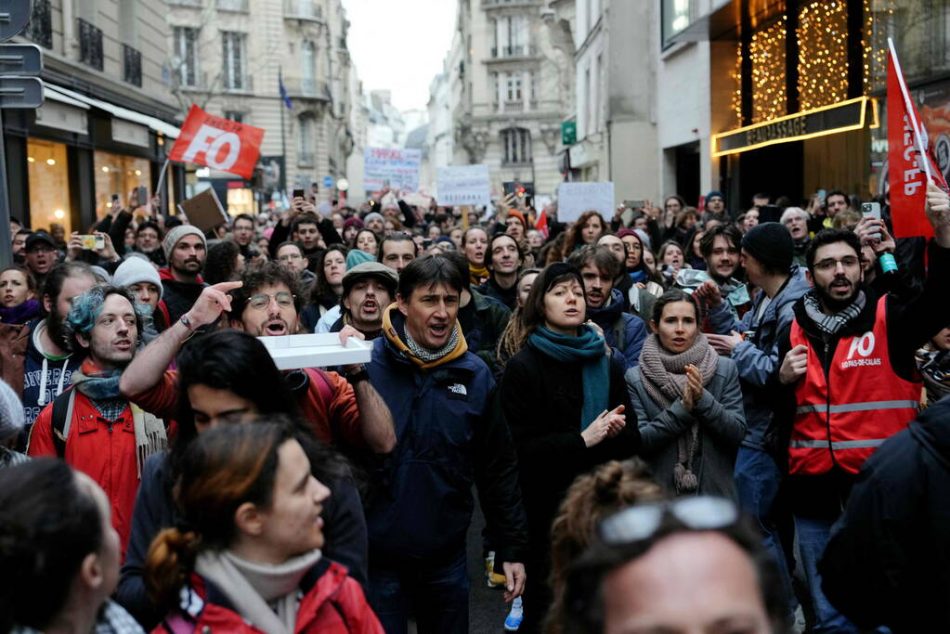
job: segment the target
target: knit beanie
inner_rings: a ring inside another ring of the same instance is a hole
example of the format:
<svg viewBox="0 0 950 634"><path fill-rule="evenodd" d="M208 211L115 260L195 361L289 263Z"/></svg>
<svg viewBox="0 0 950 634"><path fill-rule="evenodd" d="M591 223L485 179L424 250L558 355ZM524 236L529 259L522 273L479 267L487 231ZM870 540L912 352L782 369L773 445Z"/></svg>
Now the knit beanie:
<svg viewBox="0 0 950 634"><path fill-rule="evenodd" d="M113 274L112 281L115 286L126 288L134 284L146 282L154 285L158 290L160 300L163 294L163 287L158 272L155 268L148 260L137 255L132 255L123 261Z"/></svg>
<svg viewBox="0 0 950 634"><path fill-rule="evenodd" d="M379 220L381 223L385 220L381 213L376 212L372 212L367 214L363 220L364 225L374 220Z"/></svg>
<svg viewBox="0 0 950 634"><path fill-rule="evenodd" d="M202 231L193 225L189 225L183 224L170 229L166 234L162 243L162 247L167 261L171 261L171 254L176 244L187 235L196 235L200 237L202 242L206 246L206 240Z"/></svg>
<svg viewBox="0 0 950 634"><path fill-rule="evenodd" d="M353 217L347 218L344 222L344 230L354 226L360 229L364 228L364 222L358 218L359 217Z"/></svg>
<svg viewBox="0 0 950 634"><path fill-rule="evenodd" d="M767 222L755 226L744 235L740 247L770 271L787 272L791 267L794 254L794 244L789 232L782 224L775 222Z"/></svg>
<svg viewBox="0 0 950 634"><path fill-rule="evenodd" d="M25 419L24 410L19 398L12 388L5 382L0 379L0 441L4 441L19 434L25 425Z"/></svg>
<svg viewBox="0 0 950 634"><path fill-rule="evenodd" d="M346 257L346 269L349 270L362 263L375 261L375 259L372 255L358 249L351 249Z"/></svg>
<svg viewBox="0 0 950 634"><path fill-rule="evenodd" d="M518 219L525 230L529 229L528 224L524 214L521 211L513 209L509 209L508 212L508 216Z"/></svg>
<svg viewBox="0 0 950 634"><path fill-rule="evenodd" d="M716 197L721 198L719 199L725 200L724 196L723 196L722 192L721 192L717 190L712 190L714 191L711 191L706 195L705 200L708 201L713 198Z"/></svg>

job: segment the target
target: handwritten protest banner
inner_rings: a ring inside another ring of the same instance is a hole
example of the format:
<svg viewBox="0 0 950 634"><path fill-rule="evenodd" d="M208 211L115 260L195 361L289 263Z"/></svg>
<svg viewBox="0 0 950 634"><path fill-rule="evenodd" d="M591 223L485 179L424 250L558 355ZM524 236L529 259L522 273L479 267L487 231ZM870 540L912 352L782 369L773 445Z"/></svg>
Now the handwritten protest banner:
<svg viewBox="0 0 950 634"><path fill-rule="evenodd" d="M437 174L437 199L439 204L456 206L463 205L477 206L490 204L491 185L487 165L481 164L477 165L439 167Z"/></svg>
<svg viewBox="0 0 950 634"><path fill-rule="evenodd" d="M364 154L364 188L368 191L378 191L387 185L395 190L401 190L414 191L418 190L421 159L421 150L412 149L382 148L366 147Z"/></svg>
<svg viewBox="0 0 950 634"><path fill-rule="evenodd" d="M612 219L614 212L614 184L610 182L564 182L559 185L558 192L558 204L557 219L561 222L575 222L583 212L591 210L597 211L607 220Z"/></svg>

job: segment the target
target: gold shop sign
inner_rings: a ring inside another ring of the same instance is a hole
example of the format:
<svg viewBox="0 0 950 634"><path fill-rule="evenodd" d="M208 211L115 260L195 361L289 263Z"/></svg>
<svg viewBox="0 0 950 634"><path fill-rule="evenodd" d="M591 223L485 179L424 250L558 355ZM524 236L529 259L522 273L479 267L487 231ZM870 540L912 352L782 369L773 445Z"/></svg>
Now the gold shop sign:
<svg viewBox="0 0 950 634"><path fill-rule="evenodd" d="M870 127L875 128L879 126L877 101L872 98L863 96L830 105L781 117L762 123L752 125L718 134L712 136L712 153L715 157L742 152L780 143L802 140L864 128L866 123L868 106L870 103L872 112Z"/></svg>

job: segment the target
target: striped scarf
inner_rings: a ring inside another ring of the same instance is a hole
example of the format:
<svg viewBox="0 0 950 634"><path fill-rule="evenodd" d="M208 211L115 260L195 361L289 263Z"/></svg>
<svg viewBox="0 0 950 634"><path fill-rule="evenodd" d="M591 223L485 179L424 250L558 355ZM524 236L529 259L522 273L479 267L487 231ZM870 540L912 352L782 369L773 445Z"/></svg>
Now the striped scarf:
<svg viewBox="0 0 950 634"><path fill-rule="evenodd" d="M865 307L866 303L865 291L859 290L851 304L836 313L829 315L823 312L818 298L813 289L803 296L804 305L806 313L820 331L827 335L834 336L851 321L858 317Z"/></svg>

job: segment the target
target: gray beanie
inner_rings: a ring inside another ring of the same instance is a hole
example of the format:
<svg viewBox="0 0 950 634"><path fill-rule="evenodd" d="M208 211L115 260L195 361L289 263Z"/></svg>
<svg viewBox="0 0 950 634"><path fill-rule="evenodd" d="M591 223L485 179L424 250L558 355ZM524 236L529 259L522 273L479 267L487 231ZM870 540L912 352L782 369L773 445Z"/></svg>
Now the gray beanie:
<svg viewBox="0 0 950 634"><path fill-rule="evenodd" d="M203 232L193 225L187 225L183 224L170 229L166 234L162 243L162 247L167 261L171 261L171 254L176 244L186 236L191 234L199 236L204 244L207 246L205 237Z"/></svg>
<svg viewBox="0 0 950 634"><path fill-rule="evenodd" d="M25 419L24 410L20 400L12 388L5 382L0 379L0 442L19 434L22 430L25 424Z"/></svg>
<svg viewBox="0 0 950 634"><path fill-rule="evenodd" d="M159 294L159 299L161 299L163 294L163 287L158 272L152 264L146 259L137 255L128 257L115 271L112 278L112 283L116 286L127 288L133 284L145 282L150 283L157 287Z"/></svg>
<svg viewBox="0 0 950 634"><path fill-rule="evenodd" d="M378 220L382 222L385 220L382 214L376 212L372 212L367 214L363 220L365 224L371 222L369 221Z"/></svg>

